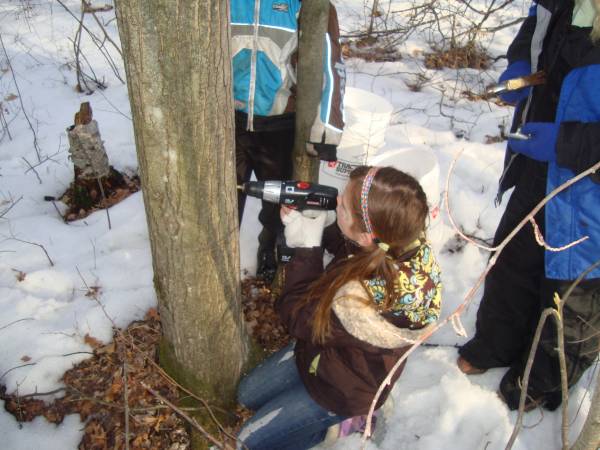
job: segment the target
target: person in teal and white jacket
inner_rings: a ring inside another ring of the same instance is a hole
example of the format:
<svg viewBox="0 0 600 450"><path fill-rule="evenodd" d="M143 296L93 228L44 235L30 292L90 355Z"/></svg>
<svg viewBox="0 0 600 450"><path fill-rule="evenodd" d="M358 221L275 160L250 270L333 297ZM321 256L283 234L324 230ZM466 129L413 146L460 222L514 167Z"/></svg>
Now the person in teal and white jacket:
<svg viewBox="0 0 600 450"><path fill-rule="evenodd" d="M302 2L298 0L231 0L231 26L236 138L236 164L238 184L248 181L253 171L258 180L276 179L289 179L292 174L292 152L294 140L296 83L296 68L298 56L299 15ZM314 68L324 72L321 99L310 133L306 151L325 160L336 160L336 148L340 141L344 124L342 106L345 76L339 39L339 30L336 9L330 4L327 33L324 38L324 54L322 67ZM278 205L263 203L259 219L264 228L259 236L259 246L257 266L257 276L270 281L274 275L276 267L274 252L276 236L282 229ZM238 211L241 223L245 202L245 195L240 193L238 197Z"/></svg>

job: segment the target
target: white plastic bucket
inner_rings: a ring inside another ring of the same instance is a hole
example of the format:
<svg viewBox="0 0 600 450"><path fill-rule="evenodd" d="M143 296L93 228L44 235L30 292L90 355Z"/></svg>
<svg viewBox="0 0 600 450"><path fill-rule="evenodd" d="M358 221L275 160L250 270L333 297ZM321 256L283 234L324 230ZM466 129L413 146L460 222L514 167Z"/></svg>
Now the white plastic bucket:
<svg viewBox="0 0 600 450"><path fill-rule="evenodd" d="M353 147L361 145L366 147L365 151L369 152L372 149L378 149L385 143L385 133L390 122L393 109L392 104L383 97L362 89L350 87L346 87L344 95L344 115L345 125L340 147Z"/></svg>
<svg viewBox="0 0 600 450"><path fill-rule="evenodd" d="M440 192L439 188L440 172L439 163L436 155L428 146L414 146L387 151L369 158L368 165L385 166L390 166L407 173L411 175L417 179L425 192L429 203L430 213L428 231L428 236L430 240L435 240L441 219L440 208Z"/></svg>
<svg viewBox="0 0 600 450"><path fill-rule="evenodd" d="M393 109L392 105L385 98L359 88L347 87L344 96L345 125L340 145L338 146L337 153L338 160L334 162L321 162L319 174L319 183L334 186L340 190L344 188L347 182L349 173L357 166L367 164L368 159L374 156L385 143L385 135L390 122Z"/></svg>
<svg viewBox="0 0 600 450"><path fill-rule="evenodd" d="M341 191L346 185L350 172L357 166L366 164L369 156L364 146L360 145L349 147L338 147L337 152L338 161L328 162L321 161L319 176L319 183L322 184L336 187Z"/></svg>

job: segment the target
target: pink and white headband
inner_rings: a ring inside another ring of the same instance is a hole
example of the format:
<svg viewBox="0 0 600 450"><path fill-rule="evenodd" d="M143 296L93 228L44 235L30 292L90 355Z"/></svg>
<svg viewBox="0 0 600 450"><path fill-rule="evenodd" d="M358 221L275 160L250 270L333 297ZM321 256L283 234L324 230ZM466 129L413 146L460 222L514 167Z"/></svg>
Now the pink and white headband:
<svg viewBox="0 0 600 450"><path fill-rule="evenodd" d="M389 245L383 242L378 238L377 238L373 232L368 210L368 204L369 194L373 180L380 168L381 167L371 167L367 173L363 181L361 190L360 203L363 222L367 231L373 240L380 248L386 252L389 250Z"/></svg>

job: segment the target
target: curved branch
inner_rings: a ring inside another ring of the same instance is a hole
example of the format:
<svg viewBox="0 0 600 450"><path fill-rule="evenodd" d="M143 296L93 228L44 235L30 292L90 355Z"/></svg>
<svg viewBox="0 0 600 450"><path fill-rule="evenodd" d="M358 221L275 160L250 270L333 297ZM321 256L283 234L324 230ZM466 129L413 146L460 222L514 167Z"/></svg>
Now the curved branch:
<svg viewBox="0 0 600 450"><path fill-rule="evenodd" d="M414 350L424 342L432 335L449 321L460 315L472 299L503 250L510 241L541 208L552 198L578 181L600 169L600 161L578 175L572 178L555 189L550 193L537 205L533 209L509 234L497 247L492 249L496 251L489 260L485 270L480 276L473 287L469 291L460 305L445 319L439 322L419 338L403 355L392 368L384 380L379 387L374 397L367 416L367 424L362 439L363 445L371 434L371 423L375 407L383 391L391 382L393 376L401 365ZM457 159L465 149L462 149L455 157L450 166L446 185L445 200L448 216L451 217L449 209L448 195L449 179ZM481 249L483 246L476 244ZM459 235L463 235L459 230Z"/></svg>

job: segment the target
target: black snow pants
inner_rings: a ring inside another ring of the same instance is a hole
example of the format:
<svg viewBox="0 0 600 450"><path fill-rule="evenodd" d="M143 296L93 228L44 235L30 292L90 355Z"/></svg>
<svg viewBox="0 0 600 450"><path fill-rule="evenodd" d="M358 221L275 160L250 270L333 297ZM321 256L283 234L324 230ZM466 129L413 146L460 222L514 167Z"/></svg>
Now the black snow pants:
<svg viewBox="0 0 600 450"><path fill-rule="evenodd" d="M537 244L531 224L527 224L505 247L485 281L484 292L477 315L475 336L460 349L459 353L474 366L482 369L510 366L501 382L500 389L510 409L518 409L521 381L537 324L543 309L554 306L554 292L562 297L573 282L545 278L544 261L544 249ZM569 297L563 311L563 316L568 383L572 387L597 357L599 346L598 331L600 327L600 278L582 281ZM543 329L540 343L535 356L529 382L528 394L531 399L542 402L547 409L554 410L561 404L560 376L557 346L557 333L554 321L550 316ZM496 232L494 245L498 245L539 202L546 195L546 168L544 164L529 160L512 195ZM536 215L536 221L544 234L544 209Z"/></svg>
<svg viewBox="0 0 600 450"><path fill-rule="evenodd" d="M247 131L247 115L236 110L235 117L236 151L236 162L237 184L249 181L253 170L257 180L283 180L290 179L292 172L292 154L294 139L295 117L293 113L270 117L254 116L254 131ZM282 228L279 212L280 206L262 201L262 208L258 219L271 238L274 246L276 233ZM240 225L242 218L246 199L246 195L238 191L238 210Z"/></svg>

